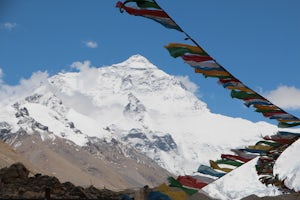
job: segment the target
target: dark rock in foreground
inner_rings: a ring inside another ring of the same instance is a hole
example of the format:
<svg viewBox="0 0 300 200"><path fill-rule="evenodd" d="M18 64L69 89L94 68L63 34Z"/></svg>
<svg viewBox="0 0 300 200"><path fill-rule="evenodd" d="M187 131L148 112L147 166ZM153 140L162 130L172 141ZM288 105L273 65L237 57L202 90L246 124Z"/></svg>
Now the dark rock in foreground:
<svg viewBox="0 0 300 200"><path fill-rule="evenodd" d="M8 167L0 169L0 198L3 199L69 199L90 199L111 200L115 200L119 199L120 194L109 190L105 189L100 190L92 186L85 188L78 186L76 186L69 182L62 183L55 177L44 175L38 174L28 178L29 172L22 163L16 163Z"/></svg>

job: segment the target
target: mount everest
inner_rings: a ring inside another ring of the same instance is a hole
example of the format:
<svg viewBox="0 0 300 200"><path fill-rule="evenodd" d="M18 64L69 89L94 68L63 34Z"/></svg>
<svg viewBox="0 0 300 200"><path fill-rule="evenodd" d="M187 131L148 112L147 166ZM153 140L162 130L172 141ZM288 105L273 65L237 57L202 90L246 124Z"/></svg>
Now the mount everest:
<svg viewBox="0 0 300 200"><path fill-rule="evenodd" d="M75 153L82 148L96 156L98 160L111 158L110 163L119 164L116 168L122 169L124 158L128 166L133 162L139 163L131 172L135 176L140 176L135 180L131 180L130 187L150 183L145 180L151 176L136 169L146 165L153 170L150 174L157 172L157 176L166 177L169 173L175 175L194 174L200 164L208 164L208 160L218 158L221 153L230 153L230 148L240 148L258 141L262 136L275 134L278 130L276 126L263 122L254 123L244 119L228 117L210 112L206 104L197 98L179 79L164 72L140 55L135 55L121 63L99 68L94 67L87 61L73 63L71 67L79 72L66 72L55 75L42 82L31 92L27 93L21 98L8 102L4 100L0 101L0 138L18 151L31 151L27 147L31 144L47 145L53 151L58 151L63 140L68 143ZM226 199L237 199L252 194L263 196L281 194L274 186L267 187L259 182L254 167L256 161L251 161L204 188L207 193L215 198ZM300 190L299 158L295 155L300 146L299 141L293 144L277 161L276 169L282 177L287 177L289 185ZM124 187L129 185L118 184L114 187ZM153 185L163 179L159 179L152 182ZM34 161L33 157L27 154L27 157ZM291 131L300 132L299 128ZM135 168L139 175L134 174ZM110 148L117 152L112 153ZM89 160L85 160L87 166Z"/></svg>

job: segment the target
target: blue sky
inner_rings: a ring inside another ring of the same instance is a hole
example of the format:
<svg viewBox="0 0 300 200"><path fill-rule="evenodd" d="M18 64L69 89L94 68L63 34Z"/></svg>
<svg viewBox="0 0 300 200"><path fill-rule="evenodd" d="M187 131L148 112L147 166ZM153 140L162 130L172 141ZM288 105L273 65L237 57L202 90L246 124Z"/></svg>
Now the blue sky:
<svg viewBox="0 0 300 200"><path fill-rule="evenodd" d="M235 117L240 117L254 121L266 121L272 123L276 123L254 112L252 108L246 108L241 101L231 98L229 92L217 84L217 79L209 78L205 79L202 75L194 74L193 70L180 59L173 59L163 47L172 42L185 43L183 34L174 30L167 29L154 21L139 17L134 17L125 13L121 14L115 7L117 1L111 0L28 0L24 1L12 0L0 0L0 85L13 89L23 84L19 80L29 79L37 71L46 72L50 76L62 71L71 71L71 64L75 62L89 60L93 66L101 67L121 62L135 54L141 54L161 69L170 74L185 77L196 84L198 88L196 92L200 99L208 104L209 109L213 112ZM161 7L165 9L172 18L215 59L230 72L250 88L265 96L275 104L300 118L300 0L262 0L236 1L230 0L224 1L216 0L206 1L200 0L178 1L171 1L157 0Z"/></svg>

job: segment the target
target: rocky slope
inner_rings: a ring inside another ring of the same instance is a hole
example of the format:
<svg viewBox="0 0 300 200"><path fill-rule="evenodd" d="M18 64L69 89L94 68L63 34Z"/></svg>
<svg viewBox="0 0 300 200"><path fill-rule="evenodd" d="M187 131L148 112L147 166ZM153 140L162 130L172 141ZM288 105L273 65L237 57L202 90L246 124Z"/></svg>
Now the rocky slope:
<svg viewBox="0 0 300 200"><path fill-rule="evenodd" d="M69 181L81 186L93 185L100 188L119 189L138 187L145 185L155 185L160 183L165 180L170 173L160 167L147 157L137 152L133 148L124 153L117 142L113 144L98 140L97 143L83 147L78 146L68 140L57 138L54 140L50 139L42 140L39 134L34 134L30 135L26 134L22 135L18 134L4 140L15 148L22 160L25 160L36 168L43 169L44 174L55 175L61 181ZM132 156L126 156L130 154Z"/></svg>

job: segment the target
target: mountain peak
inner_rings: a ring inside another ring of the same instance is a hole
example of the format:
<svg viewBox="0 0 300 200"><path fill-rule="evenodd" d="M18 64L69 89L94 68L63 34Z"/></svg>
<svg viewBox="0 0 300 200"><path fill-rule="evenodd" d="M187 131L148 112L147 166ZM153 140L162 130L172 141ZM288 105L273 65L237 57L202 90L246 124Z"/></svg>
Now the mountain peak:
<svg viewBox="0 0 300 200"><path fill-rule="evenodd" d="M126 62L135 63L140 63L149 64L149 63L151 64L149 60L143 56L139 54L135 54L137 55L133 55L128 58L125 62L128 61Z"/></svg>
<svg viewBox="0 0 300 200"><path fill-rule="evenodd" d="M134 69L146 69L153 68L151 69L156 69L158 68L154 65L147 59L143 56L139 54L137 54L128 58L128 59L123 62L116 65L114 66L128 67Z"/></svg>

